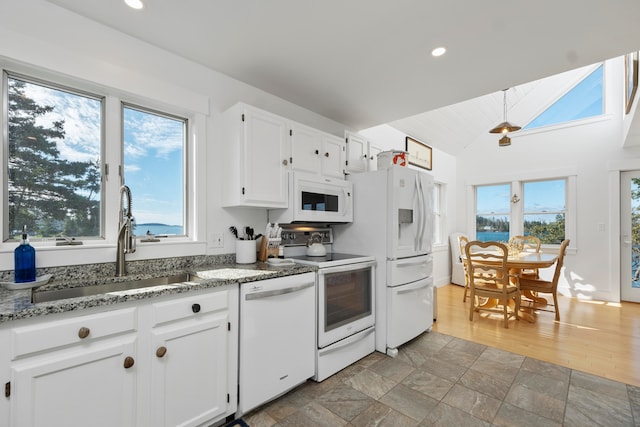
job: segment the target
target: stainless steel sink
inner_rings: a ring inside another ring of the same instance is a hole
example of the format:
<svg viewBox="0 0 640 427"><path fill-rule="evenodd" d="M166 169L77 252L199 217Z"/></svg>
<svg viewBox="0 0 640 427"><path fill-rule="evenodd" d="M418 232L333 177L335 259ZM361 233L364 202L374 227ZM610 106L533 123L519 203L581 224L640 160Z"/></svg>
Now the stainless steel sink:
<svg viewBox="0 0 640 427"><path fill-rule="evenodd" d="M153 278L110 283L95 285L37 292L35 289L32 293L32 303L45 302L68 298L72 298L119 292L131 291L133 290L161 286L177 286L183 282L189 282L200 281L197 276L186 273L182 273L174 275Z"/></svg>

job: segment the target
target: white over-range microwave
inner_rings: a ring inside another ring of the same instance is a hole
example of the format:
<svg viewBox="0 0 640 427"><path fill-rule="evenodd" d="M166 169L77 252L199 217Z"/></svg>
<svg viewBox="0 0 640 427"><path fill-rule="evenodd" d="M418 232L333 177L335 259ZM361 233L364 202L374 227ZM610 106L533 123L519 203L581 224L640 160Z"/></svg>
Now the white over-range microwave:
<svg viewBox="0 0 640 427"><path fill-rule="evenodd" d="M302 172L295 171L289 173L289 182L288 186L289 196L288 209L269 209L269 222L290 223L312 222L335 223L347 223L353 221L353 184L349 181Z"/></svg>

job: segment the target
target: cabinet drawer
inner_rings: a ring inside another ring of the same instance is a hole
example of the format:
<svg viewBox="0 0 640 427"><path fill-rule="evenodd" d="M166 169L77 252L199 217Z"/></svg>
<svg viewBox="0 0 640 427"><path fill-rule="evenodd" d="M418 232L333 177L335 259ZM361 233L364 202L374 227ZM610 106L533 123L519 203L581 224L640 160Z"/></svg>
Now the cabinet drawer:
<svg viewBox="0 0 640 427"><path fill-rule="evenodd" d="M228 307L228 290L212 292L211 293L198 295L162 302L152 304L153 319L152 326L156 326L165 323L185 318L227 309Z"/></svg>
<svg viewBox="0 0 640 427"><path fill-rule="evenodd" d="M73 344L89 342L96 339L136 330L136 308L124 309L89 315L81 316L65 319L39 323L27 326L13 328L11 332L12 350L12 360L25 355L45 350L49 350Z"/></svg>

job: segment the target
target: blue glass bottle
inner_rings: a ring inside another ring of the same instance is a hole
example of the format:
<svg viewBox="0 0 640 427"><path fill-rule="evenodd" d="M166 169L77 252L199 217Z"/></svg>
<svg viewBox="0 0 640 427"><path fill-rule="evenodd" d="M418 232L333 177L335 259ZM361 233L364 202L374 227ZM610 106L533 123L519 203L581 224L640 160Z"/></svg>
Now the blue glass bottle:
<svg viewBox="0 0 640 427"><path fill-rule="evenodd" d="M25 225L23 228L22 239L21 243L14 251L14 279L15 283L19 283L35 281L36 277L35 256L35 249L29 243Z"/></svg>

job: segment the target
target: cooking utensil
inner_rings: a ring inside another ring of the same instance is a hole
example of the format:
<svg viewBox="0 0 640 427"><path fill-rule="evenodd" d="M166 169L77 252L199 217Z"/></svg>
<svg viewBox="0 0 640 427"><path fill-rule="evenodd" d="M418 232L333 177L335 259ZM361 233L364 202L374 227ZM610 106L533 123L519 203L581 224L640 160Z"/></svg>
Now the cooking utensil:
<svg viewBox="0 0 640 427"><path fill-rule="evenodd" d="M307 244L307 248L306 252L308 256L326 256L326 249L322 242L322 237L321 233L313 232Z"/></svg>

